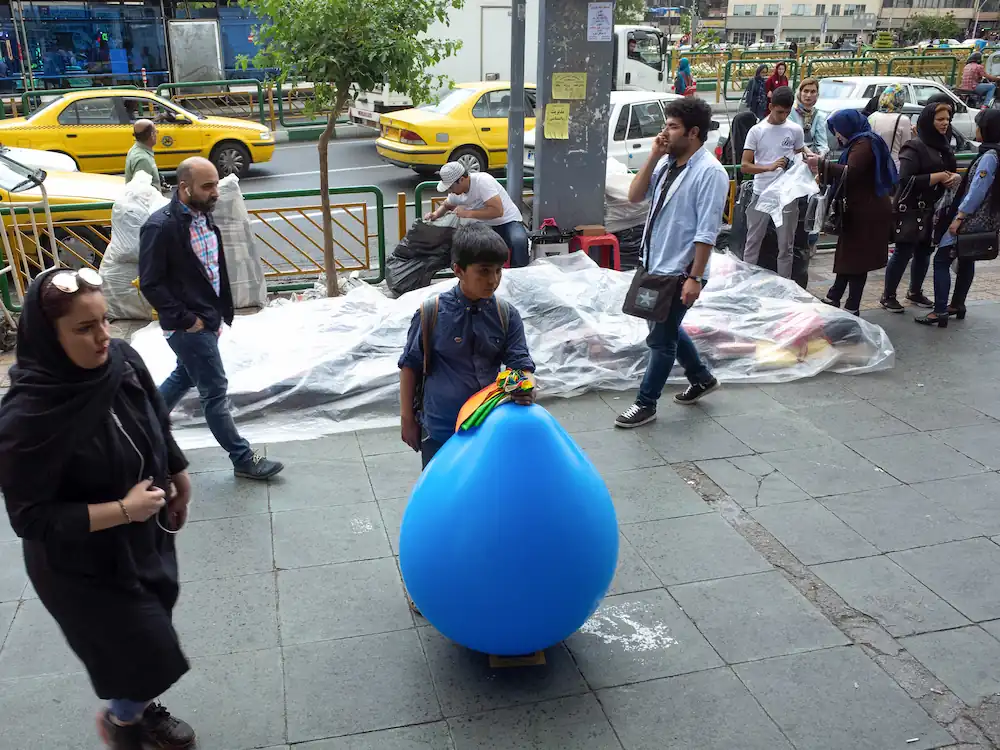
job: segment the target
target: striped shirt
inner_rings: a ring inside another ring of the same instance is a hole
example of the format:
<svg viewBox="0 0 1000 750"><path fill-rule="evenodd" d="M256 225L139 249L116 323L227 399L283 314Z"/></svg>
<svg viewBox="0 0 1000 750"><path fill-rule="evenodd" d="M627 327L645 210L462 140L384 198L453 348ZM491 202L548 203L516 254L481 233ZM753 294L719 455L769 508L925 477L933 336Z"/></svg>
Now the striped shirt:
<svg viewBox="0 0 1000 750"><path fill-rule="evenodd" d="M221 279L219 257L219 245L218 238L213 229L209 226L207 217L204 213L196 212L183 204L181 204L186 212L191 213L190 237L192 249L204 267L215 293L219 296L221 288Z"/></svg>

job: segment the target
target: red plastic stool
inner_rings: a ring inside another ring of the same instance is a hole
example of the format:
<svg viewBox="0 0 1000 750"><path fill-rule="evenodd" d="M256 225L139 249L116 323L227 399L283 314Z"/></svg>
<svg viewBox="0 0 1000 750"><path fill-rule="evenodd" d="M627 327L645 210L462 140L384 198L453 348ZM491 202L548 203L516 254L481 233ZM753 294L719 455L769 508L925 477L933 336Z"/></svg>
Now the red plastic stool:
<svg viewBox="0 0 1000 750"><path fill-rule="evenodd" d="M599 248L601 252L599 266L620 271L620 249L617 237L611 233L597 236L590 236L576 235L570 241L570 252L584 251L589 253L591 247Z"/></svg>

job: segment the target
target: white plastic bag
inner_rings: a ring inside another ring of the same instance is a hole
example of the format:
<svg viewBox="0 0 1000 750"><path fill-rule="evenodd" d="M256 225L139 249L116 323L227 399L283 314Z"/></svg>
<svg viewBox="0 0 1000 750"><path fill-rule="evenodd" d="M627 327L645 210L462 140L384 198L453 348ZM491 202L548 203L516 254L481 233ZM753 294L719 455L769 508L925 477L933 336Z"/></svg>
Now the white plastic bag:
<svg viewBox="0 0 1000 750"><path fill-rule="evenodd" d="M776 228L781 227L783 222L783 208L802 197L816 194L819 190L815 177L806 163L801 157L795 156L791 165L761 193L755 206L756 210L770 214Z"/></svg>
<svg viewBox="0 0 1000 750"><path fill-rule="evenodd" d="M264 308L267 304L267 291L264 273L246 205L239 187L239 179L234 175L230 175L219 181L219 198L213 213L213 218L222 236L222 242L234 305L237 309L246 308Z"/></svg>

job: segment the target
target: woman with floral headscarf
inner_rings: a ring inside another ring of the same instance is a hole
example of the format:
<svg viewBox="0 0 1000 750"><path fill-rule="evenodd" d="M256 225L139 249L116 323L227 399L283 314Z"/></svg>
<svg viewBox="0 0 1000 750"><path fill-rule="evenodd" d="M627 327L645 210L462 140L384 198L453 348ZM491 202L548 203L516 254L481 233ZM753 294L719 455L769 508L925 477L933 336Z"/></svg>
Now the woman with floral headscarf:
<svg viewBox="0 0 1000 750"><path fill-rule="evenodd" d="M689 88L697 84L692 74L689 59L683 56L679 62L676 76L674 84L674 92L680 95L685 95Z"/></svg>
<svg viewBox="0 0 1000 750"><path fill-rule="evenodd" d="M913 135L911 120L902 111L906 99L905 88L900 84L889 84L884 90L879 99L878 111L869 116L868 121L872 131L881 136L889 148L893 160L898 170L900 165L899 153L902 147Z"/></svg>

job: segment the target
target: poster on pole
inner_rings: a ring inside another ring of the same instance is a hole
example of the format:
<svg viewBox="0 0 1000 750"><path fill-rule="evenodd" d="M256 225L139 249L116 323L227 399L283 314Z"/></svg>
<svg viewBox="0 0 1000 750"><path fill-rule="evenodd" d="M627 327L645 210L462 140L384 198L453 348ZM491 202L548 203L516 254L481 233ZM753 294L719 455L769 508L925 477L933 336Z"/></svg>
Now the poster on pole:
<svg viewBox="0 0 1000 750"><path fill-rule="evenodd" d="M613 30L613 2L588 2L587 42L612 42Z"/></svg>

